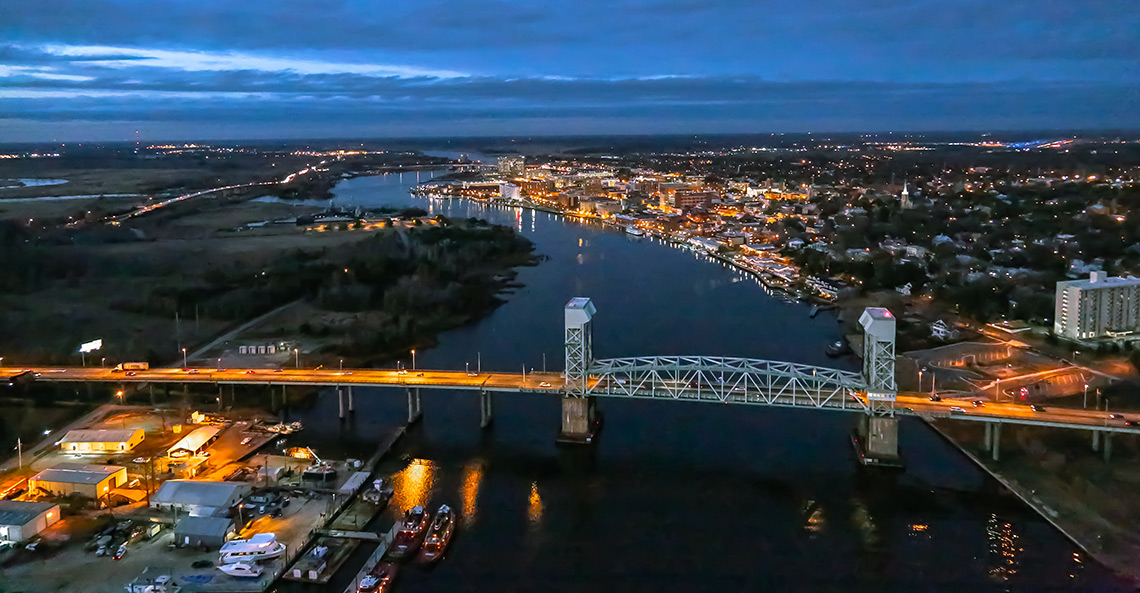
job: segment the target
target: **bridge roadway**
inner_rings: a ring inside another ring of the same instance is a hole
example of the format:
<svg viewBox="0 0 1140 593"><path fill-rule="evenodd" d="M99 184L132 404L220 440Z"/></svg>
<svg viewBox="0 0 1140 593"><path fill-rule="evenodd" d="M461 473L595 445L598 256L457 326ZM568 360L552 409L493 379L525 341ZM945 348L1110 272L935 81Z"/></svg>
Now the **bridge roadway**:
<svg viewBox="0 0 1140 593"><path fill-rule="evenodd" d="M0 368L0 376L11 376L27 370L37 373L36 381L59 382L168 383L234 384L254 385L365 386L470 390L490 392L515 392L564 394L565 380L560 373L541 372L527 373L471 372L435 370L325 369L196 369L163 368L118 372L103 368L49 367L38 368ZM973 407L971 398L933 402L926 393L899 393L893 409L894 414L984 422L1008 423L1105 432L1140 434L1140 421L1135 427L1125 424L1133 418L1112 417L1105 411L1048 407L1040 413L1025 405L987 402L981 407ZM796 396L763 394L751 387L739 392L717 394L712 386L675 388L653 385L638 390L616 389L591 376L589 392L592 396L621 398L669 400L838 410L864 413L869 407L862 392L852 392L821 405ZM953 407L961 408L961 412L951 411Z"/></svg>

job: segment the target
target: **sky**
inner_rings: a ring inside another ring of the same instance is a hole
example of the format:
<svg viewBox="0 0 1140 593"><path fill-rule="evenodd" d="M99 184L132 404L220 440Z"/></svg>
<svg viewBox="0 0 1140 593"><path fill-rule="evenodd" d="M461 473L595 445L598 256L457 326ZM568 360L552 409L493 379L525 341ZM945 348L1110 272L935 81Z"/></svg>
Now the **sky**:
<svg viewBox="0 0 1140 593"><path fill-rule="evenodd" d="M473 2L435 0L315 1L286 0L3 0L0 4L0 142L304 138L883 131L1140 129L1140 2L1133 0L608 0L485 0Z"/></svg>

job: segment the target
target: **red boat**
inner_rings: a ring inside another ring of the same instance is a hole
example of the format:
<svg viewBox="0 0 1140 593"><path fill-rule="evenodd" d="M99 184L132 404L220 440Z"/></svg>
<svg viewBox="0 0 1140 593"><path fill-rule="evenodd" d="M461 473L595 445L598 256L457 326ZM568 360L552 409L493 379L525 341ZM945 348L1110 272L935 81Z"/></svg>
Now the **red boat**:
<svg viewBox="0 0 1140 593"><path fill-rule="evenodd" d="M442 558L453 536L456 526L456 517L452 509L447 505L441 505L437 512L431 525L428 529L426 537L419 554L418 561L425 564L433 563Z"/></svg>
<svg viewBox="0 0 1140 593"><path fill-rule="evenodd" d="M399 530L394 539L388 551L388 557L395 560L402 560L415 553L422 542L422 537L427 527L428 521L427 515L422 506L416 506L407 512Z"/></svg>
<svg viewBox="0 0 1140 593"><path fill-rule="evenodd" d="M357 593L384 593L391 590L392 585L398 573L398 566L394 564L384 562L380 562L363 577L357 589Z"/></svg>

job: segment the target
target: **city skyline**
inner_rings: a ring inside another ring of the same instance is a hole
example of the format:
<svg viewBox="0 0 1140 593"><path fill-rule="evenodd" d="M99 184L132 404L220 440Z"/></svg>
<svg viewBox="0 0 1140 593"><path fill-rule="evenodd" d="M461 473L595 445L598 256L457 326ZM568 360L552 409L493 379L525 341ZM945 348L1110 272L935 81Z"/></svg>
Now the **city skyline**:
<svg viewBox="0 0 1140 593"><path fill-rule="evenodd" d="M805 7L788 3L584 2L555 8L517 2L487 2L475 9L446 2L385 4L383 8L343 6L315 10L301 3L172 6L133 2L67 3L49 9L31 2L13 2L0 26L0 122L9 141L130 140L141 139L234 139L582 134L717 133L1136 128L1140 80L1134 56L1140 55L1140 8L1123 2L1080 7L1064 2L1011 2L995 7L970 0L936 3L875 2L854 8L828 1Z"/></svg>

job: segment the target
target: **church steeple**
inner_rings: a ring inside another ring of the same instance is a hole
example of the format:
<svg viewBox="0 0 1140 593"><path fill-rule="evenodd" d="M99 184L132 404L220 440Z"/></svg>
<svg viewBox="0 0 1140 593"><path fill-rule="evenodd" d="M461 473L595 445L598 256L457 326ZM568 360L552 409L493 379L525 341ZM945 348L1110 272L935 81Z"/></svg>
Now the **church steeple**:
<svg viewBox="0 0 1140 593"><path fill-rule="evenodd" d="M904 180L904 186L901 193L900 202L901 207L905 209L911 207L909 196L908 184L906 180Z"/></svg>

